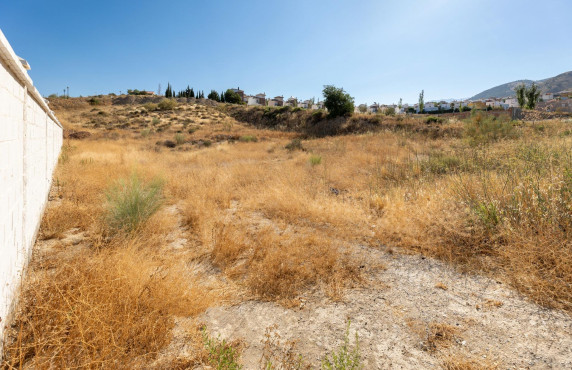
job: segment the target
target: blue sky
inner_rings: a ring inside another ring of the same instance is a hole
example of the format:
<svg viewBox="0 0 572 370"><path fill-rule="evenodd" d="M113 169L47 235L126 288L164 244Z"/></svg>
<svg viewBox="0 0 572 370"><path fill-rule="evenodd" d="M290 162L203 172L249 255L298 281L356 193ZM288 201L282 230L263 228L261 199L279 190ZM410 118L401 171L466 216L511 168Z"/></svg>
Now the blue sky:
<svg viewBox="0 0 572 370"><path fill-rule="evenodd" d="M343 1L331 0L299 1L201 1L61 0L45 1L19 0L0 2L0 27L16 52L32 64L30 74L39 90L45 95L60 93L68 85L72 96L125 91L130 88L156 90L160 82L164 90L168 81L178 90L190 86L205 92L239 86L248 93L320 98L323 85L328 84L344 87L359 102L415 102L420 91L424 88L426 101L443 98L465 98L498 84L520 79L542 79L572 70L572 20L572 0L519 1L499 0L363 0Z"/></svg>

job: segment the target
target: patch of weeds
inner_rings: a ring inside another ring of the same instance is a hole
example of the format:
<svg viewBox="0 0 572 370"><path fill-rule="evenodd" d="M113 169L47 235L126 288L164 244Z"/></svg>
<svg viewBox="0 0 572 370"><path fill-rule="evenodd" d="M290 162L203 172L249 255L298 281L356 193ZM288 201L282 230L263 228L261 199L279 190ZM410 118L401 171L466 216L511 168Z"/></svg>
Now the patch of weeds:
<svg viewBox="0 0 572 370"><path fill-rule="evenodd" d="M158 105L158 109L164 111L168 110L172 110L176 108L177 106L177 102L175 101L177 100L165 98L167 99L163 99Z"/></svg>
<svg viewBox="0 0 572 370"><path fill-rule="evenodd" d="M210 147L212 145L212 141L210 140L205 140L204 139L203 144L206 147Z"/></svg>
<svg viewBox="0 0 572 370"><path fill-rule="evenodd" d="M443 118L432 116L430 116L425 119L425 123L429 124L434 123L442 123L444 122Z"/></svg>
<svg viewBox="0 0 572 370"><path fill-rule="evenodd" d="M154 126L159 124L160 123L160 119L158 117L154 117L152 120L152 125L154 125Z"/></svg>
<svg viewBox="0 0 572 370"><path fill-rule="evenodd" d="M512 139L518 137L518 133L511 122L504 118L498 118L494 116L486 116L481 113L475 115L466 123L465 130L465 136L468 140L470 145L473 146L487 144L498 141L502 139Z"/></svg>
<svg viewBox="0 0 572 370"><path fill-rule="evenodd" d="M149 129L142 129L140 133L141 137L146 138L151 134L151 130Z"/></svg>
<svg viewBox="0 0 572 370"><path fill-rule="evenodd" d="M158 104L152 103L151 102L144 104L144 106L145 110L149 112L156 111L158 108Z"/></svg>
<svg viewBox="0 0 572 370"><path fill-rule="evenodd" d="M322 361L321 368L327 370L337 370L358 369L362 369L361 358L359 347L359 338L357 332L355 334L355 342L352 346L350 343L350 320L348 320L347 327L344 338L344 343L336 350L331 354L324 357Z"/></svg>
<svg viewBox="0 0 572 370"><path fill-rule="evenodd" d="M311 155L309 159L309 163L313 166L315 166L321 164L322 158L321 156L317 155Z"/></svg>
<svg viewBox="0 0 572 370"><path fill-rule="evenodd" d="M204 348L208 351L208 360L209 364L219 370L235 370L242 369L242 366L238 363L239 355L238 350L234 347L238 347L236 343L228 343L225 339L222 340L209 337L204 328L202 330Z"/></svg>
<svg viewBox="0 0 572 370"><path fill-rule="evenodd" d="M479 202L473 206L473 210L477 216L484 226L488 229L492 229L496 227L500 223L501 219L501 215L499 210L496 205L492 202Z"/></svg>
<svg viewBox="0 0 572 370"><path fill-rule="evenodd" d="M187 132L190 134L192 134L197 131L200 127L198 126L194 126L190 128L189 128Z"/></svg>
<svg viewBox="0 0 572 370"><path fill-rule="evenodd" d="M285 150L286 149L290 151L300 150L304 150L303 146L302 145L302 140L298 138L294 138L290 143L285 146Z"/></svg>
<svg viewBox="0 0 572 370"><path fill-rule="evenodd" d="M109 188L106 193L107 202L106 207L106 220L108 224L112 229L130 232L135 230L155 213L159 208L162 203L163 197L162 198L163 181L159 179L154 179L148 183L144 183L137 174L133 174L128 178L119 180L111 186Z"/></svg>
<svg viewBox="0 0 572 370"><path fill-rule="evenodd" d="M183 134L179 133L177 133L174 138L177 145L181 145L185 143L185 138Z"/></svg>
<svg viewBox="0 0 572 370"><path fill-rule="evenodd" d="M445 174L450 173L457 169L461 167L461 160L457 156L453 155L446 154L440 153L435 154L430 154L428 160L421 163L422 170L435 174Z"/></svg>
<svg viewBox="0 0 572 370"><path fill-rule="evenodd" d="M257 142L258 140L256 136L250 135L244 135L239 138L239 141L244 142Z"/></svg>

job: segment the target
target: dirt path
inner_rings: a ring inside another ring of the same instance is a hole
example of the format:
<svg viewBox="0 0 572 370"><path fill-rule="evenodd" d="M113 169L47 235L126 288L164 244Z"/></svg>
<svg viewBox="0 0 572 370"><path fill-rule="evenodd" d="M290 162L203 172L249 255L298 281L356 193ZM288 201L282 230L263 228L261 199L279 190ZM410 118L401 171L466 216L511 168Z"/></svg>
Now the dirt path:
<svg viewBox="0 0 572 370"><path fill-rule="evenodd" d="M298 340L297 351L312 364L319 363L324 354L339 346L343 340L346 320L351 318L351 333L358 332L365 368L432 368L441 366L443 356L448 355L458 359L470 358L479 363L497 364L501 368L561 369L572 368L572 318L565 314L537 306L504 285L485 277L462 274L441 262L417 256L399 255L361 246L358 253L387 265L385 270L375 272L370 287L347 292L343 302L333 302L315 295L306 298L300 308L288 309L273 303L250 301L235 306L210 308L201 318L213 335L231 339L242 339L246 345L242 358L245 368L258 368L262 352L265 329L275 324L283 341Z"/></svg>

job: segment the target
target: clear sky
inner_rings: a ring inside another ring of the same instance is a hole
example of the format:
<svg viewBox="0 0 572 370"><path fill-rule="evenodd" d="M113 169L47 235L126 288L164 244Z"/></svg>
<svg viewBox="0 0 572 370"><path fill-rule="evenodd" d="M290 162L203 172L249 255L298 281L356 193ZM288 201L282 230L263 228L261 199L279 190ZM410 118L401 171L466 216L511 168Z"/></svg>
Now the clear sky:
<svg viewBox="0 0 572 370"><path fill-rule="evenodd" d="M246 93L320 98L323 85L330 84L343 87L359 102L396 103L401 96L404 102L416 103L420 90L425 89L425 101L443 98L466 98L496 85L519 79L542 79L572 70L572 0L394 0L315 0L263 1L171 0L167 1L127 0L18 0L0 2L0 27L18 55L28 60L32 67L30 74L42 94L61 93L67 85L72 96L125 91L131 89L157 90L159 82L165 88L168 81L177 90L190 86L206 92L240 86Z"/></svg>

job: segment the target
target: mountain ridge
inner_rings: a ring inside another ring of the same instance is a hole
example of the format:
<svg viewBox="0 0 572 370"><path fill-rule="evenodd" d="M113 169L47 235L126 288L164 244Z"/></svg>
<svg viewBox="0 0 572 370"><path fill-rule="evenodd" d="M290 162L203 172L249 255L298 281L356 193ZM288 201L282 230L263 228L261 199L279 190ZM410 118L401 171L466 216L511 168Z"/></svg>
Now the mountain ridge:
<svg viewBox="0 0 572 370"><path fill-rule="evenodd" d="M553 77L535 81L526 79L514 81L496 86L481 92L470 98L470 100L475 100L489 98L514 97L515 93L514 91L515 87L522 83L529 87L533 82L539 87L542 92L548 92L555 93L572 89L572 70Z"/></svg>

